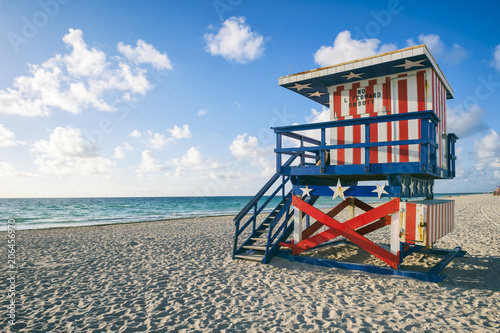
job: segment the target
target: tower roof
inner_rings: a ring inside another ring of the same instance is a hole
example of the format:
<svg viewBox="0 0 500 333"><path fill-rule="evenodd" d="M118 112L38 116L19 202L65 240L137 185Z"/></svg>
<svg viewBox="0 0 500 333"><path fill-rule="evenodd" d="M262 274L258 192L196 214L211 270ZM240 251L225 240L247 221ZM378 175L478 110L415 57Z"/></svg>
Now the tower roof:
<svg viewBox="0 0 500 333"><path fill-rule="evenodd" d="M450 85L436 62L425 44L420 45L361 59L351 61L285 76L279 78L279 85L289 89L315 101L329 108L329 96L327 88L335 85L351 83L363 80L372 79L377 77L400 74L418 69L432 68L438 76L446 90L446 96L448 100L454 97L454 93Z"/></svg>

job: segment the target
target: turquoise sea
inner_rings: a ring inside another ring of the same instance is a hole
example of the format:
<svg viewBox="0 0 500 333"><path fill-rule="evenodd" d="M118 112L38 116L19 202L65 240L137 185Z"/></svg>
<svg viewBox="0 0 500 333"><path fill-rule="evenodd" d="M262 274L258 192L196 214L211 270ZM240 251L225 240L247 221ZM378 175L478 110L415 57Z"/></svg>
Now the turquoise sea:
<svg viewBox="0 0 500 333"><path fill-rule="evenodd" d="M227 215L235 215L251 200L251 196L232 196L228 197L148 197L126 198L50 198L28 199L0 199L0 231L6 231L8 219L15 219L16 230L82 226L112 224L186 218ZM333 203L329 197L322 197L315 205L320 208L327 208L333 206L341 199L337 198ZM278 204L278 198L269 205L269 211ZM377 202L377 198L367 198L366 202ZM453 195L459 194L442 194L435 197Z"/></svg>

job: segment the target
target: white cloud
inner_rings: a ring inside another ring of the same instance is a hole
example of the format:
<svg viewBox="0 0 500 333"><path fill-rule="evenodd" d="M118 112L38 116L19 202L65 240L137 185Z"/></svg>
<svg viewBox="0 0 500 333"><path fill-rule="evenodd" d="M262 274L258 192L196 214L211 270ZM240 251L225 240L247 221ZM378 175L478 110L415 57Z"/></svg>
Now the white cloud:
<svg viewBox="0 0 500 333"><path fill-rule="evenodd" d="M133 149L131 145L126 142L123 142L123 143L115 148L114 151L113 157L119 159L123 159L125 156L125 151L129 151Z"/></svg>
<svg viewBox="0 0 500 333"><path fill-rule="evenodd" d="M443 42L441 41L440 36L433 34L420 34L418 37L419 42L422 43L426 44L429 49L433 54L438 55L442 54L445 50L445 46Z"/></svg>
<svg viewBox="0 0 500 333"><path fill-rule="evenodd" d="M115 164L110 160L102 157L97 154L97 147L85 141L82 137L80 129L73 128L69 126L66 128L58 127L51 133L48 141L42 140L36 141L31 150L36 157L35 162L40 168L41 172L60 174L81 174L85 175L106 173L111 171L111 169Z"/></svg>
<svg viewBox="0 0 500 333"><path fill-rule="evenodd" d="M250 136L246 133L237 136L230 145L229 148L233 156L234 156L240 161L246 159L250 157L257 157L259 153L257 148L258 144L258 140L256 137Z"/></svg>
<svg viewBox="0 0 500 333"><path fill-rule="evenodd" d="M173 143L177 140L191 138L191 133L189 129L189 125L184 125L180 127L175 124L173 128L166 130L170 133L170 137L168 137L164 134L160 133L156 133L148 129L146 132L141 132L137 130L134 130L128 135L135 138L144 138L140 141L145 144L148 148L153 149L162 149L165 145Z"/></svg>
<svg viewBox="0 0 500 333"><path fill-rule="evenodd" d="M0 147L7 147L12 146L23 145L27 144L25 142L16 140L14 132L13 132L5 127L1 124L0 125Z"/></svg>
<svg viewBox="0 0 500 333"><path fill-rule="evenodd" d="M92 108L102 111L115 111L114 106L122 100L134 100L132 94L143 95L153 87L146 77L147 71L136 65L131 66L123 62L120 57L108 57L104 52L88 46L83 39L83 32L78 29L70 29L68 34L63 37L63 41L71 51L65 54L57 54L41 64L28 64L29 75L16 77L12 87L5 90L0 90L0 112L25 116L48 116L56 108L80 115L83 109Z"/></svg>
<svg viewBox="0 0 500 333"><path fill-rule="evenodd" d="M32 177L37 176L31 173L16 171L15 167L9 163L8 162L0 161L0 177Z"/></svg>
<svg viewBox="0 0 500 333"><path fill-rule="evenodd" d="M500 44L498 44L495 49L494 56L494 60L493 64L496 69L500 72Z"/></svg>
<svg viewBox="0 0 500 333"><path fill-rule="evenodd" d="M146 146L152 149L159 149L164 148L162 147L171 141L172 140L167 139L164 134L156 133L151 132L153 131L148 130L147 133L148 137L146 140Z"/></svg>
<svg viewBox="0 0 500 333"><path fill-rule="evenodd" d="M486 111L477 105L473 104L468 110L463 110L461 105L455 108L448 108L447 113L447 130L448 132L457 134L461 139L479 132L485 131L489 127L486 123L482 121L482 117Z"/></svg>
<svg viewBox="0 0 500 333"><path fill-rule="evenodd" d="M204 109L200 109L198 112L198 116L203 116L208 114L208 110Z"/></svg>
<svg viewBox="0 0 500 333"><path fill-rule="evenodd" d="M242 64L254 60L263 54L264 50L264 40L263 36L251 30L250 25L246 23L246 19L243 17L232 17L224 21L222 26L216 34L210 33L205 34L204 37L207 43L206 47L206 51L213 55L220 55L226 59L226 60L235 61Z"/></svg>
<svg viewBox="0 0 500 333"><path fill-rule="evenodd" d="M340 63L354 60L396 50L396 45L392 44L384 44L380 46L381 41L375 38L355 40L351 38L351 32L347 30L340 33L336 37L333 46L322 46L314 55L315 62L322 67L329 66Z"/></svg>
<svg viewBox="0 0 500 333"><path fill-rule="evenodd" d="M137 138L141 138L142 137L142 133L139 131L135 129L128 135L131 137Z"/></svg>
<svg viewBox="0 0 500 333"><path fill-rule="evenodd" d="M202 165L203 159L201 154L197 147L191 147L186 153L186 154L179 159L174 159L173 162L174 165L193 167L200 166Z"/></svg>
<svg viewBox="0 0 500 333"><path fill-rule="evenodd" d="M152 176L152 174L156 173L165 169L158 160L154 157L153 153L149 150L144 150L146 151L143 151L141 155L142 155L141 162L138 169L135 171L138 175L138 176L142 177L147 175Z"/></svg>
<svg viewBox="0 0 500 333"><path fill-rule="evenodd" d="M264 168L260 176L266 176L272 175L275 171L275 163L274 148L273 146L265 147L259 147L259 143L257 138L245 133L237 136L229 146L229 150L231 151L232 155L236 157L238 161L243 161L249 159L251 160L251 164L255 166L260 166Z"/></svg>
<svg viewBox="0 0 500 333"><path fill-rule="evenodd" d="M171 129L167 129L167 130L171 135L173 139L186 139L191 137L191 133L189 129L189 125L185 125L185 123L181 128L176 125Z"/></svg>
<svg viewBox="0 0 500 333"><path fill-rule="evenodd" d="M330 109L323 106L321 111L317 111L315 108L311 109L311 115L306 117L306 122L309 123L313 123L330 121Z"/></svg>
<svg viewBox="0 0 500 333"><path fill-rule="evenodd" d="M175 171L173 175L168 174L167 176L172 176L177 179L181 177L186 177L192 179L205 179L210 178L214 174L216 169L218 169L222 167L220 163L213 158L204 158L201 153L198 147L190 147L186 153L180 158L174 158L171 163L176 166Z"/></svg>
<svg viewBox="0 0 500 333"><path fill-rule="evenodd" d="M433 34L423 34L423 33L418 36L418 42L426 44L432 54L436 57L440 57L446 62L451 65L455 65L459 63L467 57L467 53L463 47L455 43L453 45L451 48L445 45L441 39L439 35ZM406 42L408 42L408 46L414 46L415 42L411 38Z"/></svg>
<svg viewBox="0 0 500 333"><path fill-rule="evenodd" d="M500 169L500 141L498 133L494 130L490 129L489 133L479 140L475 142L474 152L475 154L475 165L476 170L484 170L492 172L496 170L487 170L490 169Z"/></svg>
<svg viewBox="0 0 500 333"><path fill-rule="evenodd" d="M136 48L132 48L130 45L126 45L121 42L118 43L118 51L124 55L127 58L131 60L137 64L145 63L149 63L155 68L159 70L171 70L172 66L170 61L166 54L163 54L156 50L152 45L145 42L145 41L138 39Z"/></svg>

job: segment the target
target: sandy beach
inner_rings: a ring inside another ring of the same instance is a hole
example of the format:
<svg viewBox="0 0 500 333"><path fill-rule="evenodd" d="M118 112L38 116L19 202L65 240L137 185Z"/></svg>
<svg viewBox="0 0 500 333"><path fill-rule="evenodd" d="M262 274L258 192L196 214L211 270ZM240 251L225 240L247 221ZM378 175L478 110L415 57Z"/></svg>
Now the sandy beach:
<svg viewBox="0 0 500 333"><path fill-rule="evenodd" d="M469 254L462 258L457 258L442 272L448 276L440 285L410 279L310 266L276 258L268 265L230 259L234 228L231 216L75 228L17 231L16 326L7 325L8 300L2 296L0 331L7 332L296 332L498 332L500 328L500 198L486 195L456 197L456 226L454 231L434 244L436 248L450 249L460 245ZM9 287L6 265L7 259L7 234L3 231L0 252L2 260L0 284L4 294Z"/></svg>

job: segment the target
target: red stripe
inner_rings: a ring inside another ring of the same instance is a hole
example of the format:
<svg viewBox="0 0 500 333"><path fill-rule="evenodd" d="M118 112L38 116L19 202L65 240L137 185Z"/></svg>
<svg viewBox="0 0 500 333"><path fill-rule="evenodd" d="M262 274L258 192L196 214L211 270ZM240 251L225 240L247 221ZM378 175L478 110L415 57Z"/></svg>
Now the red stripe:
<svg viewBox="0 0 500 333"><path fill-rule="evenodd" d="M408 113L407 92L407 80L402 79L398 81L398 105L399 113ZM399 140L408 140L408 121L399 121ZM399 154L400 156L400 162L409 162L408 149L408 145L401 145Z"/></svg>

